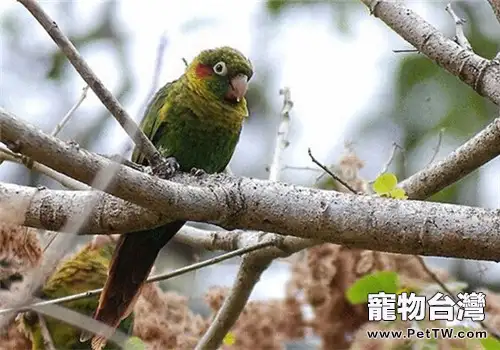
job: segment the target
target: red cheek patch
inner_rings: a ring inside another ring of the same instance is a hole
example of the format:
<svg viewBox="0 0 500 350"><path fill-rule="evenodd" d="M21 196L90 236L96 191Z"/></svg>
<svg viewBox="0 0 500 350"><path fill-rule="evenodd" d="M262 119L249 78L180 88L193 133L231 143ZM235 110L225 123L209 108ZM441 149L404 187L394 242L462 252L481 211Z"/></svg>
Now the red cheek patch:
<svg viewBox="0 0 500 350"><path fill-rule="evenodd" d="M202 78L212 75L212 67L208 66L209 65L204 65L200 63L196 67L196 73L197 77Z"/></svg>

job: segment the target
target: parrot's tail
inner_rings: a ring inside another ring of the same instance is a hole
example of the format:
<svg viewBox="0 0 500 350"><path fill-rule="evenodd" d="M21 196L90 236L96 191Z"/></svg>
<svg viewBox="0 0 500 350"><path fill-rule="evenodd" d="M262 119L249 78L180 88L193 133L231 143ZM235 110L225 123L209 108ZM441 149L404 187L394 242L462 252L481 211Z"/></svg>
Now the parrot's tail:
<svg viewBox="0 0 500 350"><path fill-rule="evenodd" d="M121 235L111 260L108 276L102 293L100 297L99 305L94 315L94 319L116 329L122 320L128 317L132 311L159 252L162 248L175 234L183 225L184 221L175 221L154 229ZM91 342L93 350L103 349L107 340L113 334L95 335ZM81 342L89 341L93 333L83 332L80 337Z"/></svg>

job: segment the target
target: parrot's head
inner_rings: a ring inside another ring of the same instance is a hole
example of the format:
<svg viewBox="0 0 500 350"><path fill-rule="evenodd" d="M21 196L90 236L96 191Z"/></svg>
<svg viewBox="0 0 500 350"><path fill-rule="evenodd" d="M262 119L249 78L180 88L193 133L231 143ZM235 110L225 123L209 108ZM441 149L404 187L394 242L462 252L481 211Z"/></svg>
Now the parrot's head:
<svg viewBox="0 0 500 350"><path fill-rule="evenodd" d="M242 53L235 49L226 46L202 51L191 63L187 68L188 79L195 81L196 85L200 86L209 92L222 102L231 105L235 105L246 104L244 97L247 91L248 83L253 74L252 64Z"/></svg>

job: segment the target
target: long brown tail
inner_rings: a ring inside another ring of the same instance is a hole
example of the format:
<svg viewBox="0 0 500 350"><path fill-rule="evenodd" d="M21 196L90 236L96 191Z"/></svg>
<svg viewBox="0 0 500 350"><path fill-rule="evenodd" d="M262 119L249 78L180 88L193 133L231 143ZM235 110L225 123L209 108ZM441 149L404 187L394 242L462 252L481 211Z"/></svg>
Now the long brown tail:
<svg viewBox="0 0 500 350"><path fill-rule="evenodd" d="M157 256L162 247L168 242L183 225L183 221L176 221L154 229L121 235L111 261L107 280L100 298L99 305L94 315L94 319L106 324L111 327L116 328L122 320L126 318L131 312L143 286L153 266ZM104 337L96 335L92 340L92 349L101 349L112 334L108 334ZM85 342L93 335L88 333L82 333L80 341Z"/></svg>

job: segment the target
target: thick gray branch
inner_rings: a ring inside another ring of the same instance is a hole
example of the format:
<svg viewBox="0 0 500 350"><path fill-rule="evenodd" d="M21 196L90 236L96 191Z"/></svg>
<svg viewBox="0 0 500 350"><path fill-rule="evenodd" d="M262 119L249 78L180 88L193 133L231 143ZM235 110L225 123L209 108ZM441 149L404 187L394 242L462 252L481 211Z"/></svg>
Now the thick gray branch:
<svg viewBox="0 0 500 350"><path fill-rule="evenodd" d="M379 18L383 21L398 34L420 51L452 74L458 77L481 95L486 97L496 104L500 106L500 90L498 82L500 78L500 65L495 61L491 61L477 55L473 52L461 47L456 43L442 34L434 27L413 11L398 2L374 0L361 0L370 10L374 16Z"/></svg>
<svg viewBox="0 0 500 350"><path fill-rule="evenodd" d="M157 179L121 165L116 173L115 184L107 189L113 195L165 214L165 219L181 219L214 223L229 229L240 228L267 231L375 250L414 254L497 260L500 249L500 219L497 211L462 206L414 201L400 201L352 195L254 179L228 177L224 175L205 176L197 179L186 175L175 176L176 182ZM12 143L17 140L20 152L56 170L89 184L98 170L111 165L111 161L65 143L43 133L0 110L0 140ZM53 207L53 211L72 210L95 196L100 196L106 207L121 206L123 202L101 192L63 191L44 190L44 196L52 196L56 204L61 196L73 201L71 205ZM123 217L116 221L115 231L131 231L130 218ZM91 232L102 232L102 225L91 226L101 220L91 217L86 228Z"/></svg>
<svg viewBox="0 0 500 350"><path fill-rule="evenodd" d="M496 157L500 154L500 118L496 118L493 122L464 144L447 156L442 160L433 162L426 167L402 182L399 186L403 188L411 199L424 199L436 193L464 177Z"/></svg>

